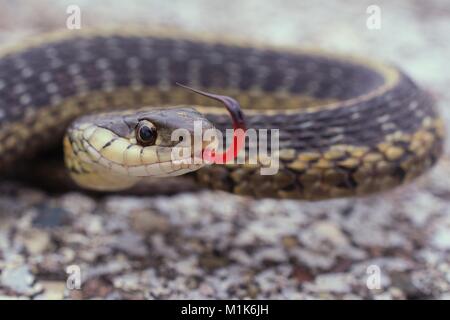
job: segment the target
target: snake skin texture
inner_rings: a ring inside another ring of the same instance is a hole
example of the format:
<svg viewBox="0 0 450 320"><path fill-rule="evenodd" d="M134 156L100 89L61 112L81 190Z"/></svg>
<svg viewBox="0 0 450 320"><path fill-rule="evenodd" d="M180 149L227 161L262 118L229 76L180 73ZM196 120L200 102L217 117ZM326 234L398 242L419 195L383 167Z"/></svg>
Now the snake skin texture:
<svg viewBox="0 0 450 320"><path fill-rule="evenodd" d="M99 111L136 108L144 106L195 105L220 131L231 126L226 111L204 98L173 85L177 82L212 92L231 96L240 102L246 115L248 129L280 129L279 172L274 175L260 175L260 165L213 165L200 169L195 175L198 182L207 187L255 197L271 197L315 200L337 197L357 196L389 189L420 175L434 164L442 152L444 127L431 98L406 75L394 67L360 59L323 54L318 52L274 48L185 37L124 33L74 33L43 38L24 46L5 51L0 58L0 171L6 171L20 161L31 161L38 151L59 144L69 123L79 116Z"/></svg>

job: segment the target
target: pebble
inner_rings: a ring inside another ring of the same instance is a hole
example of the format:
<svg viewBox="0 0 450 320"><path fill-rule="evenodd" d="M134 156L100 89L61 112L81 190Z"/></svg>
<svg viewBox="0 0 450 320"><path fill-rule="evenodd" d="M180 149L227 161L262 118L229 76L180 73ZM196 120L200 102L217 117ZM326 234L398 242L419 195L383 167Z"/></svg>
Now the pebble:
<svg viewBox="0 0 450 320"><path fill-rule="evenodd" d="M37 213L33 220L33 226L41 228L50 228L68 225L72 222L68 212L64 209L60 207L56 207L45 204L42 204L36 207Z"/></svg>
<svg viewBox="0 0 450 320"><path fill-rule="evenodd" d="M97 205L95 200L87 196L80 193L71 192L63 195L60 200L62 208L72 213L77 216L85 213L90 213L95 210Z"/></svg>
<svg viewBox="0 0 450 320"><path fill-rule="evenodd" d="M311 269L317 269L326 270L330 269L334 266L336 259L334 254L324 254L318 253L300 248L292 251L293 256L297 258L298 263L306 266Z"/></svg>
<svg viewBox="0 0 450 320"><path fill-rule="evenodd" d="M147 256L148 252L147 248L144 243L142 237L138 234L130 232L127 232L117 236L112 244L114 248L119 250L126 254L134 256L142 257Z"/></svg>
<svg viewBox="0 0 450 320"><path fill-rule="evenodd" d="M40 283L42 286L44 290L43 294L41 296L42 299L49 300L60 300L64 298L66 287L66 282L58 281L41 281Z"/></svg>
<svg viewBox="0 0 450 320"><path fill-rule="evenodd" d="M23 231L22 236L23 237L22 241L27 250L30 255L37 255L41 254L47 250L51 246L51 241L49 233L45 231L35 228L31 228L31 229Z"/></svg>
<svg viewBox="0 0 450 320"><path fill-rule="evenodd" d="M35 279L28 266L24 265L15 267L11 267L3 269L1 274L0 281L1 285L12 290L15 293L27 296L37 293L40 289L34 285Z"/></svg>
<svg viewBox="0 0 450 320"><path fill-rule="evenodd" d="M320 221L315 223L305 230L305 232L300 233L299 236L300 241L307 247L313 250L324 251L330 251L348 247L349 246L349 242L346 236L340 229L337 225L329 222L324 221Z"/></svg>
<svg viewBox="0 0 450 320"><path fill-rule="evenodd" d="M305 284L305 289L315 292L323 292L330 293L328 292L337 293L346 293L352 290L351 289L352 279L350 275L341 273L335 274L324 274L317 276L314 282Z"/></svg>
<svg viewBox="0 0 450 320"><path fill-rule="evenodd" d="M431 242L433 246L440 250L450 250L450 223L446 223L448 224L442 224L437 227L435 231L432 235Z"/></svg>
<svg viewBox="0 0 450 320"><path fill-rule="evenodd" d="M165 232L169 231L170 227L170 223L166 217L162 215L157 214L150 210L139 210L131 212L130 216L131 224L132 228L139 232L144 234L148 234L156 232Z"/></svg>

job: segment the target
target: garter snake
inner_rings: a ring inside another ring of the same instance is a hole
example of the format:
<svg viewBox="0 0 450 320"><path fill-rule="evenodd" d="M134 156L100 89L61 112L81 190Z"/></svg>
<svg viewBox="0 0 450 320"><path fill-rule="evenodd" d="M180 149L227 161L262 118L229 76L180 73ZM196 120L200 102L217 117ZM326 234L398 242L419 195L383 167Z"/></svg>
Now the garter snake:
<svg viewBox="0 0 450 320"><path fill-rule="evenodd" d="M357 196L388 189L417 177L433 165L442 153L444 125L429 95L398 68L364 59L304 50L251 45L237 42L123 31L119 32L76 32L69 34L49 36L3 52L0 59L0 171L7 171L17 163L34 155L41 149L60 143L67 127L75 119L84 116L71 127L74 134L65 137L67 163L72 174L81 183L93 188L120 189L135 183L129 169L134 166L163 163L172 146L168 140L168 132L176 126L189 127L195 118L208 127L214 126L222 131L229 127L229 118L225 110L207 99L175 86L177 82L235 98L244 109L248 128L263 129L279 128L279 171L274 175L260 175L259 165L231 164L206 166L192 173L201 185L249 196L304 199L312 200L337 197ZM83 142L99 158L105 158L117 176L99 176L97 169L73 158L83 151ZM136 140L136 127L147 123L143 136L153 140L153 151L142 156L147 147ZM199 167L185 167L186 173ZM103 112L111 110L119 110L110 115ZM181 105L178 109L167 108L173 105ZM132 109L148 107L138 112Z"/></svg>

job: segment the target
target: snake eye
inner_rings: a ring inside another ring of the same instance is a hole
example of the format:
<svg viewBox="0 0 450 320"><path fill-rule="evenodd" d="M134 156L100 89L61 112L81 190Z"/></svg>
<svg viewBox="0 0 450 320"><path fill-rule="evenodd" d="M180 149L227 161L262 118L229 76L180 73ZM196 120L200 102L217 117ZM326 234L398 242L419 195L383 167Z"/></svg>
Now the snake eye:
<svg viewBox="0 0 450 320"><path fill-rule="evenodd" d="M149 146L154 144L156 140L157 136L157 131L154 125L148 121L144 120L137 125L136 130L136 138L139 143L144 146Z"/></svg>

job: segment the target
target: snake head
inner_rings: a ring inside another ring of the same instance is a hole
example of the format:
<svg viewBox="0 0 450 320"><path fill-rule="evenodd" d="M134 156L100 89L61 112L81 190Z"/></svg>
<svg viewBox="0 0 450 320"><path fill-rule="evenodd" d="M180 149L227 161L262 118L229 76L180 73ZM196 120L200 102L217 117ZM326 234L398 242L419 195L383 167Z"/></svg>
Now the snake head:
<svg viewBox="0 0 450 320"><path fill-rule="evenodd" d="M124 189L134 185L141 177L161 177L181 175L199 169L205 164L202 160L202 152L206 147L213 148L217 145L216 131L213 125L192 107L178 107L161 109L153 108L124 112L108 113L82 117L71 124L64 139L65 161L75 182L84 188L106 191L111 191ZM203 139L205 131L209 133L208 142Z"/></svg>

